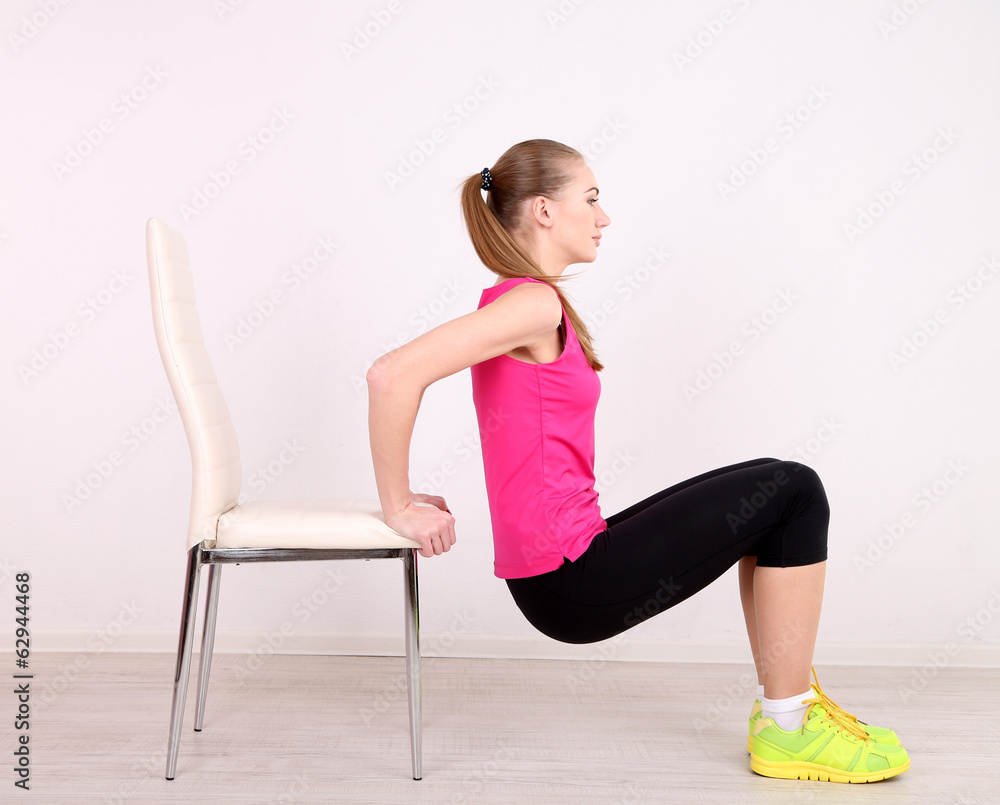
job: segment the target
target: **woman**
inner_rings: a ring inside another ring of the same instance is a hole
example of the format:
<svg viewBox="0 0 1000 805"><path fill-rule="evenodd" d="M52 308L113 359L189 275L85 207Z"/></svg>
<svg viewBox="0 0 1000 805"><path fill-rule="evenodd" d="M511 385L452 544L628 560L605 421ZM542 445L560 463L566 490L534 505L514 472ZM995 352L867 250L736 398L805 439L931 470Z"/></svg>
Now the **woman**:
<svg viewBox="0 0 1000 805"><path fill-rule="evenodd" d="M815 472L801 464L767 458L718 469L669 488L605 520L594 487L594 413L600 392L599 363L586 327L558 287L568 265L594 262L608 217L600 206L595 178L578 151L546 139L513 145L492 167L466 179L462 191L463 214L477 255L499 280L483 292L478 310L445 324L378 359L368 372L370 437L378 491L386 522L399 533L420 542L423 557L447 552L455 542L454 519L442 498L411 493L408 478L408 448L422 393L433 382L471 366L494 536L496 576L505 579L517 605L536 629L559 641L583 643L607 639L688 598L738 562L741 598L759 683L747 737L753 771L770 777L866 782L894 776L909 768L908 756L891 730L867 726L837 706L809 678L824 583L829 511L823 487Z"/></svg>

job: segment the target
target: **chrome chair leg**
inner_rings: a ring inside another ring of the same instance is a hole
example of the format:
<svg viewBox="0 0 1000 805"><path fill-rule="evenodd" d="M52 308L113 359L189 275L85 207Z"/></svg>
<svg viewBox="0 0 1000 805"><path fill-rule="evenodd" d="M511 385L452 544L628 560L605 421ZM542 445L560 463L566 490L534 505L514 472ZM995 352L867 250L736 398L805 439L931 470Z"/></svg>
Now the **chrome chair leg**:
<svg viewBox="0 0 1000 805"><path fill-rule="evenodd" d="M413 779L419 781L422 777L422 732L420 651L419 638L419 603L417 573L417 554L412 548L403 553L405 590L404 595L406 668Z"/></svg>
<svg viewBox="0 0 1000 805"><path fill-rule="evenodd" d="M175 672L173 698L167 752L166 780L174 779L188 685L195 627L202 545L198 544L189 551L181 618L177 658Z"/></svg>
<svg viewBox="0 0 1000 805"><path fill-rule="evenodd" d="M209 564L208 569L208 578L206 596L206 608L200 655L198 686L194 730L201 731L203 724L208 685L213 655L222 567L217 564Z"/></svg>

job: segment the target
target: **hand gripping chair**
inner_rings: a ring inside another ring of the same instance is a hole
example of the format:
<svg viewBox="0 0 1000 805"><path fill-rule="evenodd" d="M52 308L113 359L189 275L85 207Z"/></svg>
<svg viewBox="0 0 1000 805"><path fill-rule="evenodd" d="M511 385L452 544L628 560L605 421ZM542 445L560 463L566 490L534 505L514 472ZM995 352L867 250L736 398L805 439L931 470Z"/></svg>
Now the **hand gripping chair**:
<svg viewBox="0 0 1000 805"><path fill-rule="evenodd" d="M272 500L238 503L242 479L238 439L207 352L197 310L187 247L182 235L154 217L146 226L147 256L154 328L158 347L185 430L192 457L192 495L187 542L188 554L167 754L166 779L174 779L192 655L201 567L209 566L194 730L202 729L214 641L222 565L227 563L311 560L402 558L404 569L405 648L413 779L422 777L420 667L416 543L397 534L384 523L377 500Z"/></svg>

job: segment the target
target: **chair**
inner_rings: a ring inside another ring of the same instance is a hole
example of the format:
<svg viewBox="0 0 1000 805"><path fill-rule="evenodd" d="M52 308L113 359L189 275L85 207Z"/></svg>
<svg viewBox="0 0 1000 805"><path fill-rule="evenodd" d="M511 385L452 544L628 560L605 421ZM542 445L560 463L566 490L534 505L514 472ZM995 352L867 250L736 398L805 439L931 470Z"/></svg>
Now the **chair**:
<svg viewBox="0 0 1000 805"><path fill-rule="evenodd" d="M187 540L188 554L167 752L166 779L174 779L190 671L201 567L209 566L194 730L202 730L214 641L222 565L231 563L390 558L403 559L406 670L413 779L422 777L420 663L416 543L399 535L384 523L377 500L261 501L238 503L242 479L238 440L207 352L195 302L193 280L186 243L180 233L153 217L146 226L147 257L154 328L158 347L188 440L192 459L192 494Z"/></svg>

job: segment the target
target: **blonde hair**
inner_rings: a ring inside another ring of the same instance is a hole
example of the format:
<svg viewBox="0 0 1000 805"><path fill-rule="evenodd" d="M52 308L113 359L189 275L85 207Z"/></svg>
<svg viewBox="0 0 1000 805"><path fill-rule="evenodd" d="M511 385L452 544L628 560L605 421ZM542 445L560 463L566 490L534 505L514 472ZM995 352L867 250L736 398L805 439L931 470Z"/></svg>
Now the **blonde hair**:
<svg viewBox="0 0 1000 805"><path fill-rule="evenodd" d="M528 277L546 282L556 291L590 366L599 371L604 368L594 351L587 327L558 286L561 277L546 275L541 268L518 244L511 235L519 226L525 200L539 196L558 199L573 177L574 161L583 161L583 156L574 149L552 140L536 139L519 143L508 149L490 169L492 184L484 199L482 193L483 176L478 173L467 178L462 186L461 203L466 226L477 255L487 268L503 278L517 278Z"/></svg>

